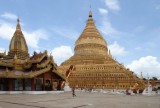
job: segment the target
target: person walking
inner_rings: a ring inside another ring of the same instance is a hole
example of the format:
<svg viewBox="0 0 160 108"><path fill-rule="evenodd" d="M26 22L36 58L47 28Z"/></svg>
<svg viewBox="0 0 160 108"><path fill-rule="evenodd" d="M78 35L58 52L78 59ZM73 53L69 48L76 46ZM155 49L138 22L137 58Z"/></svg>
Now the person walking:
<svg viewBox="0 0 160 108"><path fill-rule="evenodd" d="M72 88L72 96L75 97L76 96L75 92L75 88Z"/></svg>

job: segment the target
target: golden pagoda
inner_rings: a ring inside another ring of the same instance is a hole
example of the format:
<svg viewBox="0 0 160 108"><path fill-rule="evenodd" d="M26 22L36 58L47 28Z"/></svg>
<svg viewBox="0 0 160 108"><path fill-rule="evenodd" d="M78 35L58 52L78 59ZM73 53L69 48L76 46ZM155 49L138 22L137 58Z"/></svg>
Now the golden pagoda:
<svg viewBox="0 0 160 108"><path fill-rule="evenodd" d="M142 80L138 78L135 74L128 69L124 67L124 66L114 59L113 59L111 54L107 47L107 43L102 36L96 27L94 23L94 21L92 17L92 11L90 10L88 19L85 27L83 31L75 43L74 54L74 55L67 60L62 63L58 68L58 71L62 73L63 75L68 77L69 86L73 88L78 88L99 89L120 89L124 90L132 88L133 89L139 89L143 90L144 89L144 85Z"/></svg>
<svg viewBox="0 0 160 108"><path fill-rule="evenodd" d="M14 58L15 54L19 60L20 59L24 60L28 58L29 57L27 44L26 43L25 39L21 30L20 24L20 20L18 18L17 23L16 30L13 37L12 38L10 43L9 50L8 54L9 58Z"/></svg>
<svg viewBox="0 0 160 108"><path fill-rule="evenodd" d="M16 29L10 43L8 55L6 52L2 53L0 53L0 91L39 91L58 90L62 90L64 85L65 77L64 77L57 72L57 66L53 59L53 57L48 55L46 51L38 53L36 52L31 56L29 56L28 49L24 36L21 30L20 23L19 19L18 18Z"/></svg>

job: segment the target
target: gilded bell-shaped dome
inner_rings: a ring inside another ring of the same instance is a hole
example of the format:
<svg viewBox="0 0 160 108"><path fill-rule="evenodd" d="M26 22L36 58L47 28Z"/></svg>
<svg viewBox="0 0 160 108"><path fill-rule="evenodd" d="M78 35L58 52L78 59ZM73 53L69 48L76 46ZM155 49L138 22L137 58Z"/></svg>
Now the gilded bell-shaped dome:
<svg viewBox="0 0 160 108"><path fill-rule="evenodd" d="M17 23L16 30L11 40L9 48L9 54L8 54L10 58L14 58L15 54L16 55L18 59L23 59L21 60L26 59L29 57L27 43L26 45L26 41L23 34L21 30L20 23L19 19L18 18Z"/></svg>
<svg viewBox="0 0 160 108"><path fill-rule="evenodd" d="M102 36L96 27L94 23L94 21L92 17L92 12L90 9L89 14L89 16L85 27L83 31L80 35L76 42L75 41L74 55L70 58L62 63L61 65L66 65L89 64L103 64L110 59L110 55L107 53L109 52L107 47L107 43Z"/></svg>
<svg viewBox="0 0 160 108"><path fill-rule="evenodd" d="M107 46L107 45L106 41L105 41L100 33L96 27L94 23L94 20L92 18L92 13L90 9L89 16L89 17L87 21L85 29L83 31L78 39L75 44L75 49L74 49L76 56L77 54L80 55L90 55L94 54L95 56L95 54L106 55L108 51Z"/></svg>

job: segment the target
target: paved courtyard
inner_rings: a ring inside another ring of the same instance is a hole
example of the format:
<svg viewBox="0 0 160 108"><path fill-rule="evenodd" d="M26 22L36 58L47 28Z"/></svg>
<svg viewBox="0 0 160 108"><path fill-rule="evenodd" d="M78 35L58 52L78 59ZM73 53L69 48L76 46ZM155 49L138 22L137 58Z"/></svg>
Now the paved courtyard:
<svg viewBox="0 0 160 108"><path fill-rule="evenodd" d="M0 97L0 108L160 108L160 95L152 96L132 95L112 94L98 93L80 92L76 92L77 97L72 97L72 93L70 92L64 92L66 93L48 94L44 94L38 95L32 94L1 94Z"/></svg>

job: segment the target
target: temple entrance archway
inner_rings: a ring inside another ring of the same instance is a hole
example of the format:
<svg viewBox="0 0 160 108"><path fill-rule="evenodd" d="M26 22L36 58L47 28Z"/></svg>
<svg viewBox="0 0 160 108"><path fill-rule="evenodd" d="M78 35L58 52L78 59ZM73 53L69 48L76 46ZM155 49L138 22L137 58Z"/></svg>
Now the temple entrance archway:
<svg viewBox="0 0 160 108"><path fill-rule="evenodd" d="M38 91L42 91L43 85L42 81L43 83L43 79L41 78L36 78L35 81L35 90Z"/></svg>

